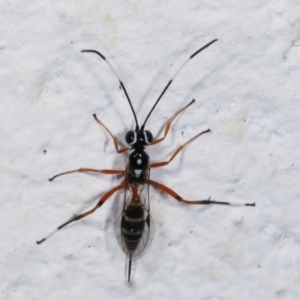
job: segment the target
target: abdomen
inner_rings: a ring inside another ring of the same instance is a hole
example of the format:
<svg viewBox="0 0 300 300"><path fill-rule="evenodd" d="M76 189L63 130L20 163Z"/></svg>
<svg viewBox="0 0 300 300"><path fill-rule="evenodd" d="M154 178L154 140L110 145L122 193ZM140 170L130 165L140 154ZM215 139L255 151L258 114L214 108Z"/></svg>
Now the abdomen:
<svg viewBox="0 0 300 300"><path fill-rule="evenodd" d="M121 235L124 243L128 251L132 253L136 250L142 238L144 231L145 223L144 208L139 204L129 204L124 210L122 214L121 227Z"/></svg>

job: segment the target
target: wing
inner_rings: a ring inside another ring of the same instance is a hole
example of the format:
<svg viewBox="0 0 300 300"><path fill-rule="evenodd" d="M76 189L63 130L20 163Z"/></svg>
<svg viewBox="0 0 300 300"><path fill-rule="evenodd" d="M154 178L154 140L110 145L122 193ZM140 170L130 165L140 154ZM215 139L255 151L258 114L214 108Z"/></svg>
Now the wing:
<svg viewBox="0 0 300 300"><path fill-rule="evenodd" d="M134 251L128 250L122 237L121 230L122 230L121 225L123 211L126 209L131 202L133 197L137 197L133 194L131 186L127 182L125 189L124 197L123 210L119 217L118 217L117 221L115 225L115 229L118 242L121 248L125 254L129 257L131 256L132 260L135 260L141 257L147 250L150 246L152 242L154 235L155 229L153 220L150 214L149 187L149 184L140 184L136 185L137 195L138 193L139 204L142 208L144 212L144 231L138 246ZM149 170L146 177L149 178Z"/></svg>

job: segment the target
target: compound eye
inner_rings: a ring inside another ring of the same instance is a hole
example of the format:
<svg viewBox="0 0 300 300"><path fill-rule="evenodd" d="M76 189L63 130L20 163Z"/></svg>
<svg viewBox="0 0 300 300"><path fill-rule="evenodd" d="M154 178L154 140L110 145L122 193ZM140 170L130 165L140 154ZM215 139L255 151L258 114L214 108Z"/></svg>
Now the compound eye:
<svg viewBox="0 0 300 300"><path fill-rule="evenodd" d="M127 132L125 137L125 141L126 141L128 145L132 145L136 143L137 138L136 136L136 132L132 130L131 130Z"/></svg>
<svg viewBox="0 0 300 300"><path fill-rule="evenodd" d="M151 132L147 130L145 130L144 133L145 139L145 143L149 145L153 140L153 136Z"/></svg>

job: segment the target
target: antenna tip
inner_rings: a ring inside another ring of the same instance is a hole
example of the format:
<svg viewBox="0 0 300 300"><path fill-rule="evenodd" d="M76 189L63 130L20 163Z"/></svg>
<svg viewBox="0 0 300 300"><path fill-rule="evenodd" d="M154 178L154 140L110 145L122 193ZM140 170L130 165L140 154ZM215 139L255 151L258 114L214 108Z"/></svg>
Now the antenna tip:
<svg viewBox="0 0 300 300"><path fill-rule="evenodd" d="M43 240L37 241L36 240L36 244L38 244L38 245L45 241L45 238L41 239Z"/></svg>

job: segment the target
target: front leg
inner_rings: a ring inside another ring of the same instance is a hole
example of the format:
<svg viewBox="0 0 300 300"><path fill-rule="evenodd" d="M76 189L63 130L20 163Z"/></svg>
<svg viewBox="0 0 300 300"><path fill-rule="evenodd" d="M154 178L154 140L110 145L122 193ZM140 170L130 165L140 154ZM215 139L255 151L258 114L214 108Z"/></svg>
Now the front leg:
<svg viewBox="0 0 300 300"><path fill-rule="evenodd" d="M117 137L115 137L105 125L97 118L96 114L93 114L94 119L107 131L112 138L114 143L115 148L117 152L118 153L122 153L130 149L129 147L124 147L126 148L119 149L119 143Z"/></svg>
<svg viewBox="0 0 300 300"><path fill-rule="evenodd" d="M191 102L178 111L168 120L167 121L165 126L164 133L163 137L157 139L152 141L151 144L152 145L154 145L163 141L166 137L170 129L172 123L177 117L179 115L191 105L195 102L194 98Z"/></svg>

